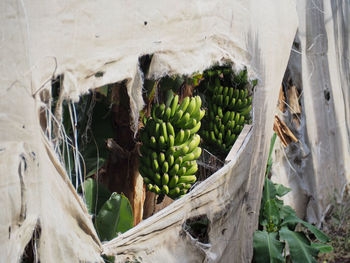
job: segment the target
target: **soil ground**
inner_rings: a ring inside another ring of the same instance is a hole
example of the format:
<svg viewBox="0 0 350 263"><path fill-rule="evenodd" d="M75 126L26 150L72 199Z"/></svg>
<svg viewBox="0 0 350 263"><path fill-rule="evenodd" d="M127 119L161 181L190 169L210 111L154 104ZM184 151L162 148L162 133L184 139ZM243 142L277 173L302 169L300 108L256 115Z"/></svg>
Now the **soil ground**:
<svg viewBox="0 0 350 263"><path fill-rule="evenodd" d="M326 254L320 254L319 258L319 262L326 263L350 263L350 201L349 186L344 195L343 202L339 203L334 200L333 202L333 206L325 220L323 230L331 239L329 244L333 246L333 252Z"/></svg>

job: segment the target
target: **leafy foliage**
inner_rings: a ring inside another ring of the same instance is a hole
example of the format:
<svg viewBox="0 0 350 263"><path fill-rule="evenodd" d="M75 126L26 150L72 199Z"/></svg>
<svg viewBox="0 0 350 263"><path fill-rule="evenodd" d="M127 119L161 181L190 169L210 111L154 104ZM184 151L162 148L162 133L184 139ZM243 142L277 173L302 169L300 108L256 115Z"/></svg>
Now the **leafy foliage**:
<svg viewBox="0 0 350 263"><path fill-rule="evenodd" d="M91 178L88 178L84 183L85 196L85 200L89 213L93 215L94 217L99 212L103 205L109 198L111 196L111 192L102 184L97 182Z"/></svg>
<svg viewBox="0 0 350 263"><path fill-rule="evenodd" d="M110 106L114 103L110 100L110 91L107 86L102 87L87 95L82 97L78 103L73 103L65 101L63 104L63 125L67 136L71 142L72 146L65 150L65 145L61 145L67 172L71 175L72 183L75 181L76 187L82 183L79 177L79 173L76 168L79 166L84 168L81 172L85 177L89 177L96 173L105 163L109 154L105 141L109 138L113 138L113 131ZM79 152L78 156L76 153L76 148Z"/></svg>
<svg viewBox="0 0 350 263"><path fill-rule="evenodd" d="M284 244L278 240L276 232L270 232L270 233L264 230L265 231L257 231L254 235L254 262L261 263L274 263L283 262L284 260L282 253L284 246Z"/></svg>
<svg viewBox="0 0 350 263"><path fill-rule="evenodd" d="M95 227L99 236L102 241L110 240L117 236L118 234L126 231L133 227L133 215L131 206L128 199L123 195L112 193L101 184L90 178L84 182L85 199L89 213L93 215L93 220L95 224Z"/></svg>
<svg viewBox="0 0 350 263"><path fill-rule="evenodd" d="M254 255L253 262L285 262L286 254L286 244L288 244L289 251L292 262L296 263L317 262L315 258L319 252L328 252L332 250L331 246L324 244L329 241L328 236L314 226L296 216L295 211L289 206L285 206L283 202L280 198L288 193L290 189L282 185L273 183L268 177L272 164L271 156L274 144L276 139L276 135L272 138L262 198L259 220L260 228L254 234ZM313 234L321 243L313 243L309 237L305 232L300 232L296 231L296 226L300 224Z"/></svg>
<svg viewBox="0 0 350 263"><path fill-rule="evenodd" d="M101 241L107 241L112 239L118 235L118 233L122 233L133 227L133 218L132 209L130 204L128 200L125 196L116 193L112 193L111 197L106 201L100 210L96 217L95 225L96 229Z"/></svg>

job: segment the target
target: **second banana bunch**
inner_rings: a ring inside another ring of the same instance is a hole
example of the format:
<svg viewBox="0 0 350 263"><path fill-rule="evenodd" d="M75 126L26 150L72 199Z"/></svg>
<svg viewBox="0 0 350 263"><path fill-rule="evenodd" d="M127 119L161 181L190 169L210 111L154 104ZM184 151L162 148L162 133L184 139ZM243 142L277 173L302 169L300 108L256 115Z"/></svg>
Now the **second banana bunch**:
<svg viewBox="0 0 350 263"><path fill-rule="evenodd" d="M185 194L197 180L196 175L198 168L196 160L200 157L202 150L199 146L201 137L197 133L201 126L201 119L205 116L205 111L201 109L202 100L199 96L191 97L185 97L179 105L179 96L175 95L170 101L168 105L162 104L154 104L151 110L151 116L145 119L144 127L140 132L140 137L142 142L139 169L141 175L142 175L148 191L151 191L157 194L164 194L173 199L180 197Z"/></svg>
<svg viewBox="0 0 350 263"><path fill-rule="evenodd" d="M252 108L252 96L248 94L249 83L246 69L242 71L237 75L235 75L230 67L220 67L220 68L204 72L205 80L200 84L205 88L208 107L205 118L205 124L201 132L202 137L207 144L211 151L220 156L226 156L230 150L235 141L242 130L244 125L250 122L250 112Z"/></svg>

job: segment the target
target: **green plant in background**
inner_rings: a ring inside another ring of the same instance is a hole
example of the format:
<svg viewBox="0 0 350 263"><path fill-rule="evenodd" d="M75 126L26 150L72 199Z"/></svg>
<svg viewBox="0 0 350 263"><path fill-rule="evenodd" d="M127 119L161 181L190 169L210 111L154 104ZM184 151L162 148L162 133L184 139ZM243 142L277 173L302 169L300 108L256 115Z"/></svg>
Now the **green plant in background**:
<svg viewBox="0 0 350 263"><path fill-rule="evenodd" d="M112 193L103 185L96 182L94 179L90 178L84 182L85 202L87 206L88 212L92 215L92 219L97 233L101 241L108 241L118 236L119 233L125 232L133 227L133 215L131 206L128 199L123 195ZM107 256L103 256L105 262L115 262L114 256Z"/></svg>
<svg viewBox="0 0 350 263"><path fill-rule="evenodd" d="M103 185L98 183L89 177L84 183L85 199L89 213L93 216L93 220L96 229L101 241L107 241L112 239L118 235L118 233L122 233L133 227L133 215L131 206L127 198L123 195L115 193L110 193Z"/></svg>
<svg viewBox="0 0 350 263"><path fill-rule="evenodd" d="M111 89L106 86L95 90L93 93L81 97L79 103L63 102L63 125L65 133L70 143L70 148L62 142L60 152L65 162L67 171L71 176L72 182L80 194L84 193L84 197L88 212L92 215L92 219L101 241L106 241L111 239L133 227L133 215L131 206L127 198L123 195L115 193L111 193L104 185L89 177L97 173L99 169L103 166L109 156L109 152L106 146L106 140L113 137L113 132L111 114L111 107L114 102L111 99ZM78 167L84 167L84 172L76 168Z"/></svg>
<svg viewBox="0 0 350 263"><path fill-rule="evenodd" d="M139 170L149 191L155 192L157 194L164 194L174 199L186 194L196 180L195 174L198 170L197 160L201 154L202 150L199 146L200 141L200 137L197 133L201 125L201 120L206 112L201 109L201 98L198 96L190 98L186 96L179 105L179 95L174 96L170 88L165 96L166 104L153 104L151 112L151 116L145 119L145 126L140 132L140 137L142 144L140 149L141 153Z"/></svg>
<svg viewBox="0 0 350 263"><path fill-rule="evenodd" d="M288 245L291 261L295 263L317 262L315 258L319 252L329 252L333 248L324 243L329 241L328 236L314 226L297 217L296 213L290 206L286 206L280 198L288 193L290 189L279 184L275 184L267 177L271 168L272 162L271 156L276 138L276 134L274 134L271 143L268 162L265 179L259 218L259 226L260 230L255 231L254 236L254 255L253 262L262 263L266 262L271 263L286 262L287 258L287 251L286 244ZM317 243L312 242L310 236L304 231L297 231L298 224L303 226L311 232L319 242Z"/></svg>
<svg viewBox="0 0 350 263"><path fill-rule="evenodd" d="M215 67L204 72L204 80L202 80L200 86L203 91L204 92L208 108L204 120L204 124L201 130L201 134L206 143L211 151L221 157L226 156L243 128L244 124L250 123L250 114L252 101L252 97L248 91L249 83L247 74L247 70L242 70L239 74L235 75L230 66L224 66L222 67Z"/></svg>
<svg viewBox="0 0 350 263"><path fill-rule="evenodd" d="M77 190L84 179L93 175L103 166L107 159L109 154L105 141L109 138L113 138L113 132L111 116L111 106L113 103L110 98L110 90L107 86L95 90L94 92L81 97L79 103L73 103L66 101L63 102L63 125L69 144L68 145L62 141L60 150L62 158L65 164L67 172L70 176L73 184Z"/></svg>

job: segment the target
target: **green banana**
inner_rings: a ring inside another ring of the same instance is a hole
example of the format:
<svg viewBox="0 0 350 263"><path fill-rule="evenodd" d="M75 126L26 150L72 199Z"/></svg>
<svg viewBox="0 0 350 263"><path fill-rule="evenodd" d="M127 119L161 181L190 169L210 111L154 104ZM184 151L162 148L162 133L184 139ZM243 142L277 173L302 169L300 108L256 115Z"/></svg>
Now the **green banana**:
<svg viewBox="0 0 350 263"><path fill-rule="evenodd" d="M161 175L158 173L153 173L153 177L152 177L154 182L158 185L161 185Z"/></svg>
<svg viewBox="0 0 350 263"><path fill-rule="evenodd" d="M187 175L185 176L181 176L179 179L178 183L191 184L195 182L196 182L197 179L195 175Z"/></svg>
<svg viewBox="0 0 350 263"><path fill-rule="evenodd" d="M242 105L242 100L240 99L238 99L235 106L236 108L240 108Z"/></svg>
<svg viewBox="0 0 350 263"><path fill-rule="evenodd" d="M228 93L229 89L228 87L224 87L223 92L223 96L226 97Z"/></svg>
<svg viewBox="0 0 350 263"><path fill-rule="evenodd" d="M239 97L242 101L245 97L244 94L245 96L245 92L242 88L240 91Z"/></svg>
<svg viewBox="0 0 350 263"><path fill-rule="evenodd" d="M189 151L189 146L187 145L185 145L181 147L181 153L182 155L186 155Z"/></svg>
<svg viewBox="0 0 350 263"><path fill-rule="evenodd" d="M179 177L180 175L179 181L180 181L182 176L186 173L186 168L185 167L181 167L178 172Z"/></svg>
<svg viewBox="0 0 350 263"><path fill-rule="evenodd" d="M153 135L150 139L150 146L154 149L158 148L157 147L157 142L154 136Z"/></svg>
<svg viewBox="0 0 350 263"><path fill-rule="evenodd" d="M148 185L149 184L152 182L151 179L150 179L147 177L143 177L144 184Z"/></svg>
<svg viewBox="0 0 350 263"><path fill-rule="evenodd" d="M194 111L196 107L196 100L193 96L190 100L189 104L186 110L186 113L189 113L191 115Z"/></svg>
<svg viewBox="0 0 350 263"><path fill-rule="evenodd" d="M230 109L234 109L234 108L236 104L236 98L232 98L231 103L230 101L229 107Z"/></svg>
<svg viewBox="0 0 350 263"><path fill-rule="evenodd" d="M158 172L160 168L159 169L159 164L157 160L155 159L153 159L152 164L153 171Z"/></svg>
<svg viewBox="0 0 350 263"><path fill-rule="evenodd" d="M240 114L237 112L235 116L235 123L238 124L240 119Z"/></svg>
<svg viewBox="0 0 350 263"><path fill-rule="evenodd" d="M156 110L156 117L159 119L163 119L163 117L165 110L165 104L162 104L158 106Z"/></svg>
<svg viewBox="0 0 350 263"><path fill-rule="evenodd" d="M231 112L230 111L226 111L226 114L225 112L224 116L222 120L223 124L226 124L229 119L231 115Z"/></svg>
<svg viewBox="0 0 350 263"><path fill-rule="evenodd" d="M225 125L221 124L223 125L220 125L219 129L220 133L224 134L225 132Z"/></svg>
<svg viewBox="0 0 350 263"><path fill-rule="evenodd" d="M156 118L156 108L157 108L154 104L151 110L151 115L154 121Z"/></svg>
<svg viewBox="0 0 350 263"><path fill-rule="evenodd" d="M169 196L173 198L175 197L176 198L180 193L180 188L178 187L177 187L173 188L173 189L169 191Z"/></svg>
<svg viewBox="0 0 350 263"><path fill-rule="evenodd" d="M161 192L160 188L156 185L154 185L153 188L153 192L157 193L155 194L160 194Z"/></svg>
<svg viewBox="0 0 350 263"><path fill-rule="evenodd" d="M193 112L193 115L197 114L200 110L202 104L202 100L201 100L200 96L196 96L195 98L196 104L196 106Z"/></svg>
<svg viewBox="0 0 350 263"><path fill-rule="evenodd" d="M174 128L170 122L167 122L166 125L168 135L173 135L171 136L175 137L175 133Z"/></svg>
<svg viewBox="0 0 350 263"><path fill-rule="evenodd" d="M174 146L175 142L174 136L170 134L168 137L169 143L169 145L170 147Z"/></svg>
<svg viewBox="0 0 350 263"><path fill-rule="evenodd" d="M162 151L161 154L160 152L158 158L159 156L159 163L162 164L164 163L165 159L165 155Z"/></svg>
<svg viewBox="0 0 350 263"><path fill-rule="evenodd" d="M184 143L188 140L191 135L191 130L190 129L186 129L185 131L184 129L185 134L183 143Z"/></svg>
<svg viewBox="0 0 350 263"><path fill-rule="evenodd" d="M188 189L181 189L180 191L180 195L183 195L187 193L188 191Z"/></svg>
<svg viewBox="0 0 350 263"><path fill-rule="evenodd" d="M171 108L169 107L167 107L165 111L163 119L165 120L163 121L168 121L170 119L171 115Z"/></svg>
<svg viewBox="0 0 350 263"><path fill-rule="evenodd" d="M200 121L205 115L205 110L200 110L199 113L200 111L198 121Z"/></svg>
<svg viewBox="0 0 350 263"><path fill-rule="evenodd" d="M252 108L252 105L249 105L249 106L243 109L242 110L240 113L240 114L245 116L249 114Z"/></svg>
<svg viewBox="0 0 350 263"><path fill-rule="evenodd" d="M199 158L201 154L202 150L200 147L196 147L193 151L187 154L183 157L183 162L195 160Z"/></svg>
<svg viewBox="0 0 350 263"><path fill-rule="evenodd" d="M224 101L223 103L224 99L223 95L219 95L218 104L219 105L223 106L223 105Z"/></svg>
<svg viewBox="0 0 350 263"><path fill-rule="evenodd" d="M241 130L240 126L241 127L240 125L236 125L234 129L234 133L236 134L240 134L239 133Z"/></svg>
<svg viewBox="0 0 350 263"><path fill-rule="evenodd" d="M180 105L179 110L183 110L181 111L185 112L189 104L190 100L190 99L189 97L185 97Z"/></svg>
<svg viewBox="0 0 350 263"><path fill-rule="evenodd" d="M174 146L170 147L169 147L166 152L166 156L168 159L169 156L174 154L175 152L176 151Z"/></svg>
<svg viewBox="0 0 350 263"><path fill-rule="evenodd" d="M211 131L210 133L210 137L212 141L216 141L216 139L214 131Z"/></svg>
<svg viewBox="0 0 350 263"><path fill-rule="evenodd" d="M194 134L198 132L201 126L201 122L198 122L196 126L191 129L190 130L190 134Z"/></svg>
<svg viewBox="0 0 350 263"><path fill-rule="evenodd" d="M218 110L218 115L222 120L223 116L223 112L221 107L219 105Z"/></svg>
<svg viewBox="0 0 350 263"><path fill-rule="evenodd" d="M167 126L165 122L164 121L161 125L161 135L164 137L165 143L168 141Z"/></svg>
<svg viewBox="0 0 350 263"><path fill-rule="evenodd" d="M178 182L179 178L177 175L176 175L172 176L172 177L169 182L169 186L171 189L175 187Z"/></svg>
<svg viewBox="0 0 350 263"><path fill-rule="evenodd" d="M222 141L223 137L223 134L220 132L218 135L218 139Z"/></svg>
<svg viewBox="0 0 350 263"><path fill-rule="evenodd" d="M180 119L181 120L182 117L184 112L182 110L178 110L175 114L172 120L173 123L177 123Z"/></svg>
<svg viewBox="0 0 350 263"><path fill-rule="evenodd" d="M237 101L239 98L239 91L240 90L236 89L235 88L233 96Z"/></svg>
<svg viewBox="0 0 350 263"><path fill-rule="evenodd" d="M153 186L150 182L148 185L147 183L147 187L146 185L148 191L153 191Z"/></svg>
<svg viewBox="0 0 350 263"><path fill-rule="evenodd" d="M173 117L175 114L176 110L178 106L179 96L177 95L175 95L172 100L171 104L170 108L171 106L171 112L170 116Z"/></svg>
<svg viewBox="0 0 350 263"><path fill-rule="evenodd" d="M169 182L169 175L166 173L164 173L162 177L162 183L163 185L167 185Z"/></svg>
<svg viewBox="0 0 350 263"><path fill-rule="evenodd" d="M166 143L165 139L163 135L162 134L159 138L159 140L158 144L160 149L165 149L166 147Z"/></svg>
<svg viewBox="0 0 350 263"><path fill-rule="evenodd" d="M192 166L189 168L187 168L185 175L191 175L195 174L198 170L198 165L196 161L190 163L192 163Z"/></svg>
<svg viewBox="0 0 350 263"><path fill-rule="evenodd" d="M162 188L162 193L166 194L167 196L169 193L169 187L167 185L163 185Z"/></svg>
<svg viewBox="0 0 350 263"><path fill-rule="evenodd" d="M222 94L223 92L223 86L220 86L218 90L218 94Z"/></svg>
<svg viewBox="0 0 350 263"><path fill-rule="evenodd" d="M234 91L233 87L232 86L229 90L229 91L228 95L230 99L232 99Z"/></svg>
<svg viewBox="0 0 350 263"><path fill-rule="evenodd" d="M157 138L160 136L160 123L157 122L155 125L155 129L154 133Z"/></svg>
<svg viewBox="0 0 350 263"><path fill-rule="evenodd" d="M215 124L214 128L214 132L217 137L219 133L219 130Z"/></svg>
<svg viewBox="0 0 350 263"><path fill-rule="evenodd" d="M245 117L241 115L239 121L239 125L242 125L243 126L245 121Z"/></svg>
<svg viewBox="0 0 350 263"><path fill-rule="evenodd" d="M184 127L186 124L190 119L190 114L187 112L186 112L179 121L176 122L176 125L179 127Z"/></svg>
<svg viewBox="0 0 350 263"><path fill-rule="evenodd" d="M169 165L169 167L173 167L171 166L174 164L175 160L173 155L169 155L167 159L167 161Z"/></svg>
<svg viewBox="0 0 350 263"><path fill-rule="evenodd" d="M175 164L181 165L183 161L183 157L181 156L180 156L175 160Z"/></svg>
<svg viewBox="0 0 350 263"><path fill-rule="evenodd" d="M167 173L169 169L169 165L167 161L165 161L162 166L162 171L163 173Z"/></svg>
<svg viewBox="0 0 350 263"><path fill-rule="evenodd" d="M196 135L193 135L191 140L188 146L189 148L189 152L191 152L199 145L200 141L200 136L198 134L194 134Z"/></svg>
<svg viewBox="0 0 350 263"><path fill-rule="evenodd" d="M227 140L226 140L228 145L232 145L234 142L236 138L236 135L235 134L231 134Z"/></svg>
<svg viewBox="0 0 350 263"><path fill-rule="evenodd" d="M171 176L175 176L178 172L180 168L180 165L176 163L177 164L173 164L175 165L170 169L169 174Z"/></svg>
<svg viewBox="0 0 350 263"><path fill-rule="evenodd" d="M223 105L225 108L229 106L230 102L230 100L229 96L225 96L224 98Z"/></svg>
<svg viewBox="0 0 350 263"><path fill-rule="evenodd" d="M228 129L225 135L225 141L229 141L228 140L230 137L232 133L230 128L229 131Z"/></svg>
<svg viewBox="0 0 350 263"><path fill-rule="evenodd" d="M197 124L197 120L194 118L190 118L189 121L183 126L187 129L191 129L194 128Z"/></svg>
<svg viewBox="0 0 350 263"><path fill-rule="evenodd" d="M185 132L182 128L177 134L175 138L175 145L179 145L183 143L184 141L185 136Z"/></svg>

